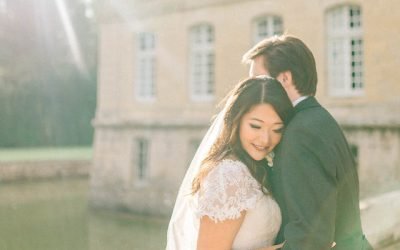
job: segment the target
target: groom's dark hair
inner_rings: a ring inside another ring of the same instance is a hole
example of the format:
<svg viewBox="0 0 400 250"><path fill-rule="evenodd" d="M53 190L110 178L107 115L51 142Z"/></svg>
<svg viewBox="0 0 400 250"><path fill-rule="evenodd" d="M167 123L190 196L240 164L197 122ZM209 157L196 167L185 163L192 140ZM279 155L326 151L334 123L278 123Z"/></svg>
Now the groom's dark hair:
<svg viewBox="0 0 400 250"><path fill-rule="evenodd" d="M315 95L317 83L317 74L315 60L311 50L298 38L288 35L282 35L280 36L275 36L262 40L247 52L243 57L243 62L247 63L250 62L259 56L263 56L264 67L269 72L270 76L276 78L281 73L287 71L291 72L294 84L296 88L301 95Z"/></svg>

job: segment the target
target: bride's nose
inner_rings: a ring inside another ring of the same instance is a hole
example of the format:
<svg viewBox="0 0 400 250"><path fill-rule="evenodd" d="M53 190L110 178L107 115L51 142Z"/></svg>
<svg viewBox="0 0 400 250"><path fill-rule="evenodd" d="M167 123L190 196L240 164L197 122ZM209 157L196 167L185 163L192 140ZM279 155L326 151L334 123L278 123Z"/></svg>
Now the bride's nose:
<svg viewBox="0 0 400 250"><path fill-rule="evenodd" d="M270 141L270 134L267 132L263 132L262 134L261 132L260 139L259 137L260 141L264 147L269 145Z"/></svg>

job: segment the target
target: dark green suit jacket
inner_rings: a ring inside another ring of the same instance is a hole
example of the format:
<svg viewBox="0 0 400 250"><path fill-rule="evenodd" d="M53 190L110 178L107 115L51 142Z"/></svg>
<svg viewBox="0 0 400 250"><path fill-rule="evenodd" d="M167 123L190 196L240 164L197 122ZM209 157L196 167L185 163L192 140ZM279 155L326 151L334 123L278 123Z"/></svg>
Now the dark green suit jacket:
<svg viewBox="0 0 400 250"><path fill-rule="evenodd" d="M275 151L274 165L270 170L270 181L273 193L282 211L282 226L276 242L286 241L283 249L319 250L330 249L333 241L337 242L335 250L353 250L364 249L368 244L363 235L361 225L359 203L359 184L357 171L352 154L342 131L334 119L317 101L314 97L309 97L295 106L295 115L286 128L281 142Z"/></svg>

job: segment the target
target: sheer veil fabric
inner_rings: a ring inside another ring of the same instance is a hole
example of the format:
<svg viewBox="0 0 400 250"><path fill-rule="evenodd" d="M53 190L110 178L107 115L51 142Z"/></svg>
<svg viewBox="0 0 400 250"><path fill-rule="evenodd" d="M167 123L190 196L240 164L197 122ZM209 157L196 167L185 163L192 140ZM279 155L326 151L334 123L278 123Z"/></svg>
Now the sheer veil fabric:
<svg viewBox="0 0 400 250"><path fill-rule="evenodd" d="M217 116L204 137L187 171L179 190L173 212L169 223L167 235L167 243L166 250L185 250L196 249L199 226L199 219L196 215L197 200L195 195L191 195L192 182L199 170L201 163L218 137L222 130L225 114L230 101L228 100L223 109Z"/></svg>

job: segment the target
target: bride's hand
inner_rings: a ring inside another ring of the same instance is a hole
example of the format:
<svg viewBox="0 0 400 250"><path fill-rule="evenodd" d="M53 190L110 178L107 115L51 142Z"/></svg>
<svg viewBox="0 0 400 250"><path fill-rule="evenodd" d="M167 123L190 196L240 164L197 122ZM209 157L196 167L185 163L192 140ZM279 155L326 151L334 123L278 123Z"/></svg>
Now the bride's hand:
<svg viewBox="0 0 400 250"><path fill-rule="evenodd" d="M280 244L271 246L259 249L257 250L272 250L281 249L283 247L284 243L282 243Z"/></svg>

